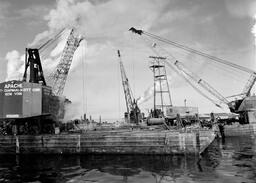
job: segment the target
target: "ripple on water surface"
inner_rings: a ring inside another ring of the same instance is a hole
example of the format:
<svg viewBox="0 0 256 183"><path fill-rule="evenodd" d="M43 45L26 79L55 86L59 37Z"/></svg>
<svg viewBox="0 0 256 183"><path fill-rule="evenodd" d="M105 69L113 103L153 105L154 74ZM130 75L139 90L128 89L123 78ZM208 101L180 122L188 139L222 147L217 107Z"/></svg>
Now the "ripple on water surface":
<svg viewBox="0 0 256 183"><path fill-rule="evenodd" d="M223 182L228 183L255 182L256 178L256 140L249 137L244 137L240 138L229 138L224 142L215 140L204 154L199 158L195 156L153 156L123 155L68 155L22 155L18 156L12 155L0 155L0 182L55 182L53 183L63 182L74 183L72 182L95 183L108 183L127 182L131 183L136 182L154 183L191 182Z"/></svg>

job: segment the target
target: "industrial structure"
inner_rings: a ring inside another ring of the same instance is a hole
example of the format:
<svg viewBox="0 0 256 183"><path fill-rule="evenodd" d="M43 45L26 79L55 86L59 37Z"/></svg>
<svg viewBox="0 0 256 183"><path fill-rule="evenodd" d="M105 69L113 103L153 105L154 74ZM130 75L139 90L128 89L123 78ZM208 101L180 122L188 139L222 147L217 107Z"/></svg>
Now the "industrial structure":
<svg viewBox="0 0 256 183"><path fill-rule="evenodd" d="M72 29L67 39L67 41L62 54L61 57L60 61L57 66L56 70L51 74L49 78L52 82L51 84L54 95L58 95L58 96L63 94L64 89L67 78L71 65L74 53L79 46L81 41L83 40L83 38L79 36L75 36L74 33L74 29Z"/></svg>
<svg viewBox="0 0 256 183"><path fill-rule="evenodd" d="M131 123L138 124L142 117L141 118L141 113L139 108L137 104L137 102L133 96L130 86L129 81L127 77L123 63L121 57L120 51L119 50L117 51L118 55L120 68L122 82L124 93L126 103L126 107L127 111L126 110L124 117L125 115L125 120L129 123Z"/></svg>
<svg viewBox="0 0 256 183"><path fill-rule="evenodd" d="M165 62L166 57L154 56L153 56L148 57L152 59L152 60L150 64L150 69L151 69L153 73L154 83L154 107L151 115L155 118L163 117L165 112L167 108L172 106L171 96L170 93L168 81L166 73Z"/></svg>
<svg viewBox="0 0 256 183"><path fill-rule="evenodd" d="M215 62L220 63L225 65L247 73L252 74L251 75L243 90L241 94L233 95L240 98L232 101L228 100L227 98L222 96L217 90L208 83L194 73L190 71L179 61L171 55L170 55L174 61L172 64L169 62L165 63L176 72L182 76L190 85L202 95L209 100L214 103L217 107L221 107L220 104L210 97L209 98L209 94L223 104L226 104L229 108L231 112L236 113L240 115L240 123L256 123L256 96L251 96L251 90L254 85L256 81L256 72L253 70L230 62L216 57L202 52L191 48L187 46L177 43L150 33L143 30L139 30L133 27L128 30L139 35L144 35L151 38L152 40L156 40L173 46L184 50L190 53L199 55ZM202 89L208 93L208 95L204 93L201 89ZM156 48L155 43L152 49ZM170 60L168 57L168 62ZM200 89L198 87L198 86L202 88Z"/></svg>
<svg viewBox="0 0 256 183"><path fill-rule="evenodd" d="M75 30L70 31L67 41L59 62L55 70L49 77L45 77L42 62L42 50L49 50L50 45L63 34L63 30L38 48L27 48L25 56L25 68L23 80L14 80L0 83L0 133L4 133L0 137L0 154L16 154L39 153L47 154L51 153L58 154L86 154L90 153L101 154L161 154L165 155L174 154L194 154L198 155L204 151L213 141L215 137L214 129L210 129L190 130L185 132L181 130L173 130L167 131L162 129L154 130L148 127L133 128L133 125L123 128L103 128L103 126L93 129L86 129L86 133L80 129L79 133L65 133L57 134L57 130L56 126L62 121L65 113L65 105L71 101L62 96L74 53L80 44L82 38L74 34ZM126 116L130 124L138 124L141 118L141 114L136 101L133 97L127 76L121 58L120 50L118 55L123 86L127 109ZM165 70L160 70L160 63L152 64L155 81L159 80L162 82L167 81ZM163 110L163 99L160 106ZM163 95L163 88L161 92Z"/></svg>
<svg viewBox="0 0 256 183"><path fill-rule="evenodd" d="M51 133L55 133L55 126L64 118L65 108L65 104L70 103L70 101L61 95L62 95L70 66L72 62L73 55L80 42L83 39L74 36L74 30L72 29L70 33L57 68L54 73L52 79L54 81L53 85L47 85L43 70L39 51L48 46L63 33L63 30L37 49L35 48L26 48L25 59L25 69L22 81L18 80L7 81L3 83L0 83L0 120L3 125L4 123L4 130L9 134L32 134Z"/></svg>

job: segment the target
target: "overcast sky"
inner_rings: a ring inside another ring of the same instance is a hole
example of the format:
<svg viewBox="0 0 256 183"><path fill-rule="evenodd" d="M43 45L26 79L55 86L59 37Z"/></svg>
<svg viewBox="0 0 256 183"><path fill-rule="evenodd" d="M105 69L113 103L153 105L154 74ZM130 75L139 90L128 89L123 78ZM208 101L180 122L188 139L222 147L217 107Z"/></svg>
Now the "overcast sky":
<svg viewBox="0 0 256 183"><path fill-rule="evenodd" d="M254 22L253 17L256 12L256 0L250 0L93 0L89 1L75 0L0 0L0 42L1 46L0 53L0 81L4 81L7 77L7 72L24 72L19 69L24 51L28 44L42 37L46 40L50 33L65 27L76 26L81 34L85 37L85 41L77 51L73 65L67 81L64 94L73 101L74 105L72 110L78 116L85 112L97 119L101 115L103 119L114 119L122 117L126 109L116 51L120 49L131 87L136 98L140 97L153 83L152 74L148 67L149 56L153 54L140 37L130 33L128 29L133 26L168 39L187 45L213 55L256 70L254 43L254 38L251 32ZM249 76L238 71L232 70L204 59L163 44L163 46L177 58L210 83L225 96L237 94L241 91ZM170 80L170 87L173 105L184 105L184 99L188 100L187 105L199 107L199 111L203 113L214 111L218 112L222 111L196 92L183 80L169 69L168 69L168 75ZM140 106L144 111L152 107L152 99ZM11 64L20 63L12 70L7 67ZM14 76L19 79L20 73Z"/></svg>

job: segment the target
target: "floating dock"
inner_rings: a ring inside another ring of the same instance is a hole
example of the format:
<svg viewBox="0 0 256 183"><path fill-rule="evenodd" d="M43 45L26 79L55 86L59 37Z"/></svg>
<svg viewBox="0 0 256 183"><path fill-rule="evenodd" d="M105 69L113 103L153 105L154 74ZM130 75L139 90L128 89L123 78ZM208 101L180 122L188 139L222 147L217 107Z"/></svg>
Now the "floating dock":
<svg viewBox="0 0 256 183"><path fill-rule="evenodd" d="M56 154L200 154L211 144L215 137L215 133L214 130L202 129L203 130L189 131L165 130L122 130L100 131L87 131L86 133L76 134L45 135L29 135L7 136L0 136L0 154L27 154L31 153Z"/></svg>

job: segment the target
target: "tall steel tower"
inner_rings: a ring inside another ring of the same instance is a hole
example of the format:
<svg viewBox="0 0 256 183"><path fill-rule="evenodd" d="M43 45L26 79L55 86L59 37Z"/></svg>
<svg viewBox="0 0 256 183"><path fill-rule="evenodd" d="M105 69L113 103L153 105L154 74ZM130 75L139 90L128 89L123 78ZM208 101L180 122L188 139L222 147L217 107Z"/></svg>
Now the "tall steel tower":
<svg viewBox="0 0 256 183"><path fill-rule="evenodd" d="M153 73L154 83L154 105L153 117L162 117L164 116L164 112L168 106L169 107L172 106L171 96L170 93L168 81L166 73L165 62L166 58L165 57L153 56L148 57L153 60L150 61L150 66L149 66Z"/></svg>

